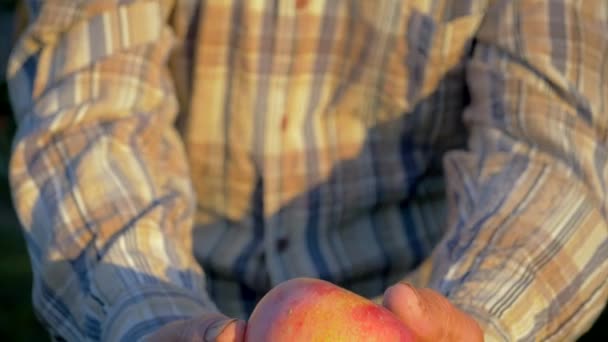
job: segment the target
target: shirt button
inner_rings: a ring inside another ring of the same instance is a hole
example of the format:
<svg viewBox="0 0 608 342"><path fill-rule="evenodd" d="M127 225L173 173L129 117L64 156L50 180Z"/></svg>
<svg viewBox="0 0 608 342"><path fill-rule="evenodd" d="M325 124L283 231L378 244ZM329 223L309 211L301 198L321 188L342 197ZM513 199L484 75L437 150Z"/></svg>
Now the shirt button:
<svg viewBox="0 0 608 342"><path fill-rule="evenodd" d="M299 9L303 9L307 6L308 2L308 0L296 0L296 8Z"/></svg>
<svg viewBox="0 0 608 342"><path fill-rule="evenodd" d="M282 132L285 132L287 130L288 124L288 118L287 114L283 114L283 115L280 122L280 128Z"/></svg>
<svg viewBox="0 0 608 342"><path fill-rule="evenodd" d="M278 252L281 253L285 251L289 245L289 240L286 238L279 238L276 243L276 247Z"/></svg>

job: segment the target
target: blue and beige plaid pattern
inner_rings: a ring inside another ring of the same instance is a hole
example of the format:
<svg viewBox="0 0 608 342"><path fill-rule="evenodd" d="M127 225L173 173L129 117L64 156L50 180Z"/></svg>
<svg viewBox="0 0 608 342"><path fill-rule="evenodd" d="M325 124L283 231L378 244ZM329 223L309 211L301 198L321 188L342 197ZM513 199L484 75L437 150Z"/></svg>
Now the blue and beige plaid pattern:
<svg viewBox="0 0 608 342"><path fill-rule="evenodd" d="M608 298L608 137L608 2L604 0L239 0L173 1L119 0L29 0L29 24L14 49L7 73L18 126L10 172L14 201L22 223L35 275L33 297L37 312L54 336L70 340L136 340L169 321L217 310L231 316L246 317L259 297L273 285L296 276L322 277L370 297L378 297L387 286L402 279L439 290L481 323L489 340L572 340L590 326Z"/></svg>

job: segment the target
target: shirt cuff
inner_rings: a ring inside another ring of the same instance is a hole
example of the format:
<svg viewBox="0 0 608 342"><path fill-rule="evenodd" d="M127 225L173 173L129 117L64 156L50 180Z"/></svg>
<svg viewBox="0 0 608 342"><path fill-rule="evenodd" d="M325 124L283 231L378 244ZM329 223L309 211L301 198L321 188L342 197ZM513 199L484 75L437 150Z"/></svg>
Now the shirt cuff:
<svg viewBox="0 0 608 342"><path fill-rule="evenodd" d="M101 341L137 341L168 323L173 321L193 318L206 313L218 313L217 309L211 301L205 300L189 291L175 287L164 285L148 286L143 288L136 294L131 294L122 298L108 311L106 321L102 328Z"/></svg>

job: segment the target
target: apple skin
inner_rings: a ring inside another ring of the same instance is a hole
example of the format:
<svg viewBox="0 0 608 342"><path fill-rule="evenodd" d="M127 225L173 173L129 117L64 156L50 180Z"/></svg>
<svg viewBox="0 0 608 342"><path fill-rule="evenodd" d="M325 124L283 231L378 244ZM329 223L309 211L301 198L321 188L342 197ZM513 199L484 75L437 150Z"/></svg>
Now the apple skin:
<svg viewBox="0 0 608 342"><path fill-rule="evenodd" d="M413 333L387 309L349 291L322 280L307 278L296 278L280 284L267 293L256 306L248 322L245 338L246 342L357 342L414 342Z"/></svg>

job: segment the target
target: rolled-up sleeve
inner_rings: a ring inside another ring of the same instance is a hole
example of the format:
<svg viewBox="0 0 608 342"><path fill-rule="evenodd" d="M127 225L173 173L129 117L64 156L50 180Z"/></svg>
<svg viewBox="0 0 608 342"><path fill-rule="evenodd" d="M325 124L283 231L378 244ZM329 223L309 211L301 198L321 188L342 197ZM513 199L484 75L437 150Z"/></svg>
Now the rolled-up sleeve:
<svg viewBox="0 0 608 342"><path fill-rule="evenodd" d="M423 266L417 276L428 279L428 284L444 293L456 304L476 318L485 329L487 341L553 341L574 340L589 328L604 306L608 296L608 227L606 221L607 114L608 38L608 2L601 0L580 1L552 0L493 1L475 37L473 51L467 67L467 81L472 101L464 115L470 133L467 151L453 151L443 160L448 183L448 234L435 251L429 267Z"/></svg>
<svg viewBox="0 0 608 342"><path fill-rule="evenodd" d="M50 0L46 1L29 1L31 22L12 53L7 76L18 129L14 143L10 168L10 180L15 206L23 226L34 273L33 299L37 313L53 335L72 341L97 340L136 340L167 322L217 310L206 294L203 273L192 256L191 228L195 203L183 146L173 124L177 109L172 83L164 66L175 37L165 22L172 6L166 1L94 1Z"/></svg>

